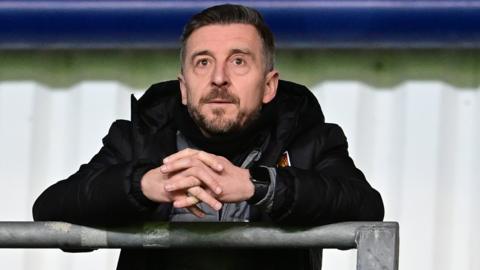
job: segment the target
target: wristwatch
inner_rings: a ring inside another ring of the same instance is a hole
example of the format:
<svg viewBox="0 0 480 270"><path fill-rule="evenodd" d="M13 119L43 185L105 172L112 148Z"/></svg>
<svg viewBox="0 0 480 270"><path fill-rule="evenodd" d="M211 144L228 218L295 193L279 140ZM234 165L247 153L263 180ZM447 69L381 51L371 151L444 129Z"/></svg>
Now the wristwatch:
<svg viewBox="0 0 480 270"><path fill-rule="evenodd" d="M253 167L249 169L250 175L250 181L251 179L253 186L254 184L254 192L253 196L249 199L247 201L248 204L253 205L257 203L263 199L267 194L269 186L271 182L270 175L268 168L264 167Z"/></svg>

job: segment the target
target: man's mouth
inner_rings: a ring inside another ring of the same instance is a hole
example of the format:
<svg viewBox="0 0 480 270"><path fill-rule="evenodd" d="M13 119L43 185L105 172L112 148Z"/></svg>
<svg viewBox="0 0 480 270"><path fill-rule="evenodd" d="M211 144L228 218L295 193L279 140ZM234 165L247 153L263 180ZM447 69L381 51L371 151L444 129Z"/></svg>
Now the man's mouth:
<svg viewBox="0 0 480 270"><path fill-rule="evenodd" d="M215 99L213 100L208 101L208 103L221 104L229 104L234 103L230 100Z"/></svg>
<svg viewBox="0 0 480 270"><path fill-rule="evenodd" d="M239 98L233 95L229 94L227 89L225 89L213 88L209 94L199 100L201 104L222 105L228 105L230 104L237 105L241 102L239 102Z"/></svg>

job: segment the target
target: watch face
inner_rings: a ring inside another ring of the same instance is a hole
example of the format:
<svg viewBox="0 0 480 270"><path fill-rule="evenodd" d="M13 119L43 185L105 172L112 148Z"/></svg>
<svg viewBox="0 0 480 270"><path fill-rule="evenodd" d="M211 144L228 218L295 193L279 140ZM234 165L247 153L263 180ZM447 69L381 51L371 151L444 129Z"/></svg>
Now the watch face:
<svg viewBox="0 0 480 270"><path fill-rule="evenodd" d="M256 183L260 184L264 184L268 185L271 181L270 176L268 169L269 168L261 167L254 167L249 169L252 182L255 184Z"/></svg>
<svg viewBox="0 0 480 270"><path fill-rule="evenodd" d="M258 185L265 186L269 185L269 182L261 181L257 181L256 179L252 179L252 183L256 186Z"/></svg>

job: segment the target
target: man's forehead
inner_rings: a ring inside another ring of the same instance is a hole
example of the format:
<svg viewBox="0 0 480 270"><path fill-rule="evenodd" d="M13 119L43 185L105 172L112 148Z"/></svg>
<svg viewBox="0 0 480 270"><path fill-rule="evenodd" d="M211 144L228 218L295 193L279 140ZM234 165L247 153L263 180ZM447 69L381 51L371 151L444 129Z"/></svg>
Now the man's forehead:
<svg viewBox="0 0 480 270"><path fill-rule="evenodd" d="M251 52L256 47L261 46L261 39L255 27L248 24L214 24L201 27L192 32L186 43L186 47L190 54L200 51L210 51L219 48L231 50L239 49Z"/></svg>

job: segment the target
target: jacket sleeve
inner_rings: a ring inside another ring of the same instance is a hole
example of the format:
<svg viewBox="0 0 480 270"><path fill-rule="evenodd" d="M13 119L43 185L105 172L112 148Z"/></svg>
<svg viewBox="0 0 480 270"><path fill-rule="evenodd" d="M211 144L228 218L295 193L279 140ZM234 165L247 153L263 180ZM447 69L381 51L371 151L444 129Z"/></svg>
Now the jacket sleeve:
<svg viewBox="0 0 480 270"><path fill-rule="evenodd" d="M155 212L168 212L169 204L155 204L144 197L139 188L139 182L144 173L155 166L155 164L134 160L132 150L131 123L124 120L120 120L113 123L108 134L103 140L103 146L88 164L83 164L77 172L65 180L60 181L51 186L40 195L33 207L33 216L35 221L62 221L85 225L101 225L108 226L123 225L148 219Z"/></svg>
<svg viewBox="0 0 480 270"><path fill-rule="evenodd" d="M382 221L384 216L384 207L380 194L370 186L362 172L356 168L347 151L348 145L342 130L338 125L326 124L317 143L313 162L310 169L292 167L278 168L276 178L272 209L270 215L275 221L283 223L318 225L346 221Z"/></svg>

